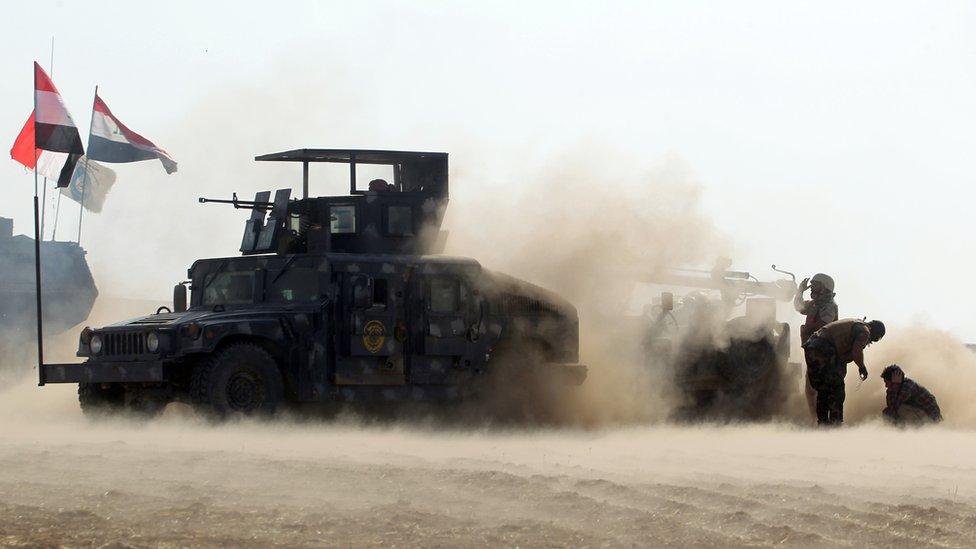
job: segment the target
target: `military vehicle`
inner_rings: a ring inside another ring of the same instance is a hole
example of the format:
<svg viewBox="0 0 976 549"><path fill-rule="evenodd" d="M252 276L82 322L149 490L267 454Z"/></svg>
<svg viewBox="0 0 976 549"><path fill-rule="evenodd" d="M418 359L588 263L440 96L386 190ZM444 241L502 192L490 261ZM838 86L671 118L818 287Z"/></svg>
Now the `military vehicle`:
<svg viewBox="0 0 976 549"><path fill-rule="evenodd" d="M675 271L653 275L646 281L660 284L698 288L684 296L676 306L672 293L664 293L648 312L649 330L644 345L648 366L671 374L681 394L681 402L675 413L676 419L768 419L775 414L800 371L789 364L790 348L790 325L776 320L776 301L790 301L797 291L795 280L782 279L772 282L761 282L747 272L727 270L727 263L709 271ZM729 318L742 305L745 314ZM706 290L718 291L718 297L710 296Z"/></svg>
<svg viewBox="0 0 976 549"><path fill-rule="evenodd" d="M188 270L188 281L175 286L173 309L81 332L78 355L87 359L81 364L43 364L40 383L78 383L82 410L124 409L151 414L171 400L186 401L213 415L272 413L284 402L459 400L482 397L504 385L485 383L493 376L510 376L514 386L530 376L550 384L580 384L587 369L578 363L578 315L573 305L550 292L516 278L489 271L473 259L428 255L442 249L446 234L439 229L448 200L448 156L444 153L332 149L301 149L255 157L258 161L302 163L303 198L291 200L291 189L259 192L253 201L199 199L251 210L238 256L197 260ZM308 197L309 165L313 163L349 165L349 195ZM365 181L360 172L381 169L390 178Z"/></svg>
<svg viewBox="0 0 976 549"><path fill-rule="evenodd" d="M0 217L0 272L3 276L0 284L0 365L11 359L11 350L23 348L20 342L33 340L36 336L35 273L35 244L33 239L23 235L13 235L13 220ZM75 242L42 241L40 245L41 256L44 264L42 283L44 302L43 316L47 334L55 334L63 332L87 319L98 293L86 259L86 252Z"/></svg>

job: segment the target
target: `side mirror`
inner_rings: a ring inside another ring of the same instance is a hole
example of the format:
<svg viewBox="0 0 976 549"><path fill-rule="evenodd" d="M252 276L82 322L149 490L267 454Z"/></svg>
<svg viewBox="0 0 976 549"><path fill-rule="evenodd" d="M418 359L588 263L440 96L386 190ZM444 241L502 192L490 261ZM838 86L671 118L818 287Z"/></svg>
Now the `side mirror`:
<svg viewBox="0 0 976 549"><path fill-rule="evenodd" d="M176 313L187 311L187 290L185 284L178 284L174 287L173 296L173 309Z"/></svg>
<svg viewBox="0 0 976 549"><path fill-rule="evenodd" d="M672 311L674 308L674 302L673 293L669 292L662 292L661 297L661 307L662 311Z"/></svg>

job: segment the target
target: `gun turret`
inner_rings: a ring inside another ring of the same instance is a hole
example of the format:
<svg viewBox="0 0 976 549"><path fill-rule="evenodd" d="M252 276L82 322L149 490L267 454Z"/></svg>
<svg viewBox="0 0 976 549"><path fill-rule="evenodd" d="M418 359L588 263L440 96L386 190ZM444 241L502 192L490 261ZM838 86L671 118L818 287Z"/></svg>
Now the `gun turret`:
<svg viewBox="0 0 976 549"><path fill-rule="evenodd" d="M242 254L343 252L350 253L420 254L441 253L447 235L440 227L448 200L448 172L447 153L334 149L301 149L255 157L260 161L294 162L302 164L302 198L292 201L290 188L276 191L274 200L270 201L270 191L259 192L252 201L240 200L235 192L230 199L199 198L200 203L230 204L236 209L248 209L253 212L246 225L241 247ZM349 165L349 195L309 197L309 164L322 162ZM358 168L368 169L363 175L383 174L389 179L357 177Z"/></svg>

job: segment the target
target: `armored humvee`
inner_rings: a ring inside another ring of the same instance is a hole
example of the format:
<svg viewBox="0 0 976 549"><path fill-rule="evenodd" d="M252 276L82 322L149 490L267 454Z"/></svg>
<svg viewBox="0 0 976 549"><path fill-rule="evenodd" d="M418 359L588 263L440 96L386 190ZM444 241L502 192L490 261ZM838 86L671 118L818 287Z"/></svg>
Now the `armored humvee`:
<svg viewBox="0 0 976 549"><path fill-rule="evenodd" d="M253 201L199 199L251 210L238 256L198 260L188 269L188 280L175 287L173 309L99 328L85 328L80 335L78 355L87 359L81 364L44 364L40 383L78 383L82 410L124 409L152 414L170 401L182 400L214 415L272 413L284 402L457 400L478 397L498 385L483 382L494 375L511 375L514 381L528 372L553 384L581 384L587 369L578 364L578 315L573 305L540 287L484 268L474 259L438 256L446 235L439 229L448 200L448 156L444 153L361 150L303 149L255 157L257 161L297 162L303 165L303 197L291 200L291 189L259 192ZM308 197L309 165L318 162L349 165L349 195ZM362 182L361 168L385 168L390 178Z"/></svg>
<svg viewBox="0 0 976 549"><path fill-rule="evenodd" d="M673 294L666 292L648 312L649 327L644 345L648 366L672 376L681 398L673 417L680 420L768 419L778 411L800 370L789 365L790 347L790 325L776 319L776 301L790 301L796 292L795 281L782 279L772 282L760 282L747 272L726 270L724 265L710 271L692 271L661 273L651 279L655 283L696 288L675 304ZM744 314L733 316L740 306L744 306ZM718 296L709 295L708 290L718 291Z"/></svg>

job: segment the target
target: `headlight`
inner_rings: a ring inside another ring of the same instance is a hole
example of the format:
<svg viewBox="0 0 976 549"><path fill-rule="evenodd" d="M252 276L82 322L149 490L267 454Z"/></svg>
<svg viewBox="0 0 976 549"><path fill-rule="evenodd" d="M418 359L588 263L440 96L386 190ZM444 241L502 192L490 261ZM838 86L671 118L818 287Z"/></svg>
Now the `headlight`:
<svg viewBox="0 0 976 549"><path fill-rule="evenodd" d="M92 354L100 354L103 348L103 341L101 335L96 334L91 337L90 343L89 343Z"/></svg>
<svg viewBox="0 0 976 549"><path fill-rule="evenodd" d="M160 345L159 337L156 332L150 332L147 337L146 343L148 351L152 353L156 353L159 349Z"/></svg>

